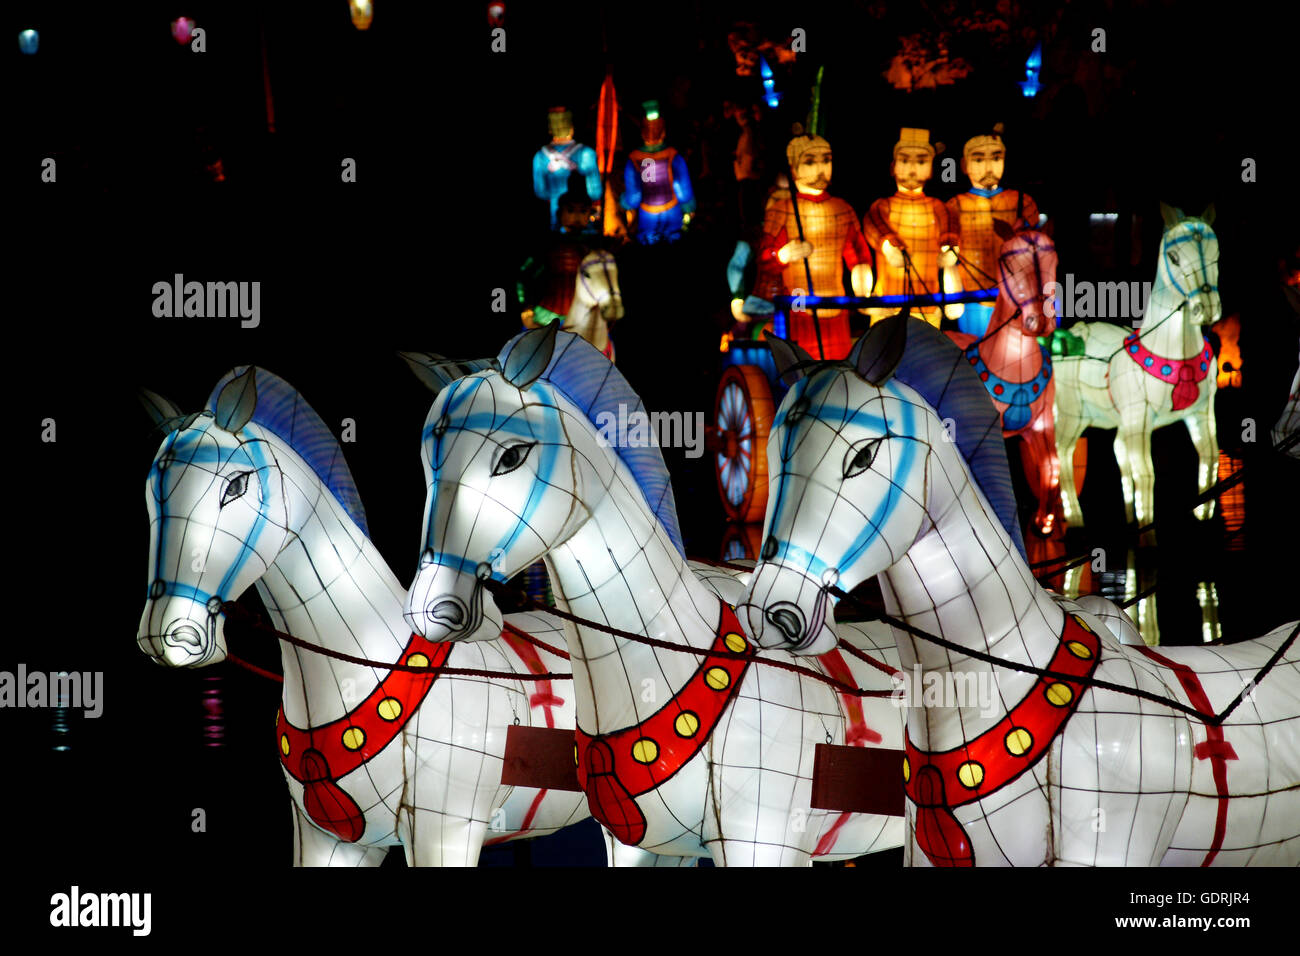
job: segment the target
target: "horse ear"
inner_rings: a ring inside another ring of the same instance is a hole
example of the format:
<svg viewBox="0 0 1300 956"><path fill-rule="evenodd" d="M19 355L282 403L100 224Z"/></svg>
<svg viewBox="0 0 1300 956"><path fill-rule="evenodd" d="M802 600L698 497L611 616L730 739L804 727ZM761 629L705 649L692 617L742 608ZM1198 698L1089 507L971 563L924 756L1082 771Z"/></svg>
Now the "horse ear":
<svg viewBox="0 0 1300 956"><path fill-rule="evenodd" d="M183 417L185 415L177 405L164 397L147 389L139 388L136 394L155 425L161 425L166 421Z"/></svg>
<svg viewBox="0 0 1300 956"><path fill-rule="evenodd" d="M906 345L908 315L900 313L886 318L872 326L866 334L857 343L848 358L860 376L873 385L878 387L885 384L893 374L901 358Z"/></svg>
<svg viewBox="0 0 1300 956"><path fill-rule="evenodd" d="M778 376L787 386L791 386L806 375L806 367L816 363L814 359L796 343L788 341L773 334L769 329L764 329L764 336L770 347L775 361Z"/></svg>
<svg viewBox="0 0 1300 956"><path fill-rule="evenodd" d="M237 432L244 428L251 419L256 407L257 399L255 368L249 365L244 371L233 378L223 387L217 398L215 410L215 421L218 426L229 432Z"/></svg>
<svg viewBox="0 0 1300 956"><path fill-rule="evenodd" d="M1008 223L1001 219L993 218L993 228L996 235L1004 242L1012 238L1015 234L1015 229Z"/></svg>
<svg viewBox="0 0 1300 956"><path fill-rule="evenodd" d="M1212 225L1216 215L1214 203L1210 203L1200 218L1208 225Z"/></svg>
<svg viewBox="0 0 1300 956"><path fill-rule="evenodd" d="M154 423L156 430L163 434L178 430L185 431L203 412L198 412L185 415L175 403L147 389L141 388L136 393Z"/></svg>
<svg viewBox="0 0 1300 956"><path fill-rule="evenodd" d="M503 377L512 384L521 389L527 388L543 373L553 357L557 336L557 322L552 322L545 326L525 333L517 339L509 352L499 358Z"/></svg>
<svg viewBox="0 0 1300 956"><path fill-rule="evenodd" d="M1163 219L1166 229L1171 228L1184 218L1182 211L1161 201L1160 206Z"/></svg>
<svg viewBox="0 0 1300 956"><path fill-rule="evenodd" d="M436 353L399 351L398 355L405 360L414 374L436 397L443 388L461 378L493 366L493 361L487 359L460 361L449 359Z"/></svg>

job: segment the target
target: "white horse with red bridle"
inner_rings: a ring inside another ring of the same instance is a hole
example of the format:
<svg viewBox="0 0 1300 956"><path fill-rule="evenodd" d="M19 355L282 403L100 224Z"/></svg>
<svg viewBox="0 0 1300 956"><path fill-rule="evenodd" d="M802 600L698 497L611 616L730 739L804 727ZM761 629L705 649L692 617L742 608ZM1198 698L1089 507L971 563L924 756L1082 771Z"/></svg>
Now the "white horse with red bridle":
<svg viewBox="0 0 1300 956"><path fill-rule="evenodd" d="M928 325L899 316L875 326L844 363L797 362L793 350L775 348L783 372L799 376L779 408L769 442L770 493L762 558L738 615L758 645L817 655L837 640L832 584L846 591L878 574L888 614L907 627L894 627L903 672L918 667L942 686L985 688L995 705L963 698L909 701L902 780L908 799L908 862L918 865L1296 865L1300 851L1300 621L1240 643L1154 649L1121 645L1091 613L1040 588L1023 555L997 415L961 353ZM1225 720L1214 719L1240 695L1242 700ZM944 419L956 421L954 441Z"/></svg>
<svg viewBox="0 0 1300 956"><path fill-rule="evenodd" d="M427 417L422 448L428 486L423 558L410 590L407 611L410 628L432 641L476 641L499 632L502 623L489 591L541 558L546 562L557 607L581 619L564 626L578 707L574 760L594 816L624 842L659 854L711 858L718 865L807 865L813 857L845 858L902 844L902 817L812 809L811 786L817 745L900 746L901 711L890 698L843 695L816 676L827 674L888 695L893 688L887 666L897 664L892 642L853 628L854 639L887 667L877 669L831 646L811 676L732 656L751 650L729 605L745 592L742 580L695 568L685 559L668 475L658 445L632 445L606 428L622 406L629 418L642 404L618 371L580 338L548 327L513 338L493 364L442 386ZM789 655L777 652L770 659L792 665ZM647 638L676 645L652 647Z"/></svg>
<svg viewBox="0 0 1300 956"><path fill-rule="evenodd" d="M391 846L402 845L408 865L473 866L484 844L548 834L589 816L582 793L506 786L501 783L507 732L510 725L574 728L574 706L569 684L435 673L438 665L511 674L566 673L567 660L500 629L493 640L465 646L434 645L413 634L402 618L406 592L368 536L364 511L338 443L297 391L269 371L243 368L222 378L203 412L183 417L172 403L152 395L153 412L167 431L148 475L146 498L150 520L149 589L136 641L158 663L173 667L203 667L226 659L225 606L255 584L276 630L309 644L307 649L282 640L283 696L274 739L267 719L267 755L276 746L293 803L294 863L301 866L378 866ZM510 615L511 624L547 641L559 640L556 622L539 614ZM614 843L606 839L612 865L657 865L654 855ZM328 655L311 647L378 663L375 667Z"/></svg>
<svg viewBox="0 0 1300 956"><path fill-rule="evenodd" d="M1212 204L1200 218L1188 217L1162 203L1165 225L1155 279L1139 329L1133 332L1106 322L1077 323L1068 330L1085 341L1085 354L1055 359L1055 436L1060 462L1072 463L1077 441L1088 427L1116 429L1114 448L1121 475L1128 520L1146 527L1154 517L1151 436L1154 429L1184 421L1198 457L1198 490L1204 492L1218 480L1218 453L1214 409L1216 374L1214 356L1201 328L1221 318L1218 288L1218 240L1211 227L1215 215ZM1084 526L1072 467L1059 470L1065 521L1072 527ZM1207 520L1214 512L1212 498L1197 506L1196 517Z"/></svg>

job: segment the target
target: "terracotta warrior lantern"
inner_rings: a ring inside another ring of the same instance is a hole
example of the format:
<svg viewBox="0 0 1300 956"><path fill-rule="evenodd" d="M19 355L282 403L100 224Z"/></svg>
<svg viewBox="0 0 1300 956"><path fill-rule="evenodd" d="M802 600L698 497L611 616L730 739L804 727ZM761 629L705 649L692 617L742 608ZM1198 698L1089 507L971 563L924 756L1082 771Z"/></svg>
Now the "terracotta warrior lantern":
<svg viewBox="0 0 1300 956"><path fill-rule="evenodd" d="M934 157L938 151L929 141L929 130L903 127L899 140L894 147L891 171L897 185L896 193L873 203L863 221L863 230L871 247L876 253L877 274L870 295L934 294L940 291L959 292L962 286L955 270L958 239L957 226L943 202L924 194L925 183L932 177ZM911 312L937 327L940 321L939 306L910 307ZM873 324L900 311L897 305L868 310ZM945 306L945 315L956 319L962 312L962 305Z"/></svg>
<svg viewBox="0 0 1300 956"><path fill-rule="evenodd" d="M787 146L787 158L797 194L770 198L765 214L754 300L769 300L778 294L830 296L843 296L842 263L849 266L854 295L868 295L871 278L871 253L851 205L828 192L832 169L831 145L821 136L795 136ZM842 359L851 347L848 314L843 310L818 311L822 354L818 354L818 336L812 313L794 308L790 316L790 337L815 357ZM793 203L798 203L798 218Z"/></svg>
<svg viewBox="0 0 1300 956"><path fill-rule="evenodd" d="M1002 138L1003 126L999 123L988 133L975 136L966 142L961 162L962 170L970 178L971 190L948 199L947 206L951 219L959 232L962 263L960 270L964 287L972 289L996 287L1000 281L998 258L1003 241L993 229L994 219L1004 221L1016 231L1038 228L1039 213L1035 202L1027 193L1001 187L1006 151ZM960 332L979 336L985 335L993 310L992 304L973 303L967 305L959 320Z"/></svg>

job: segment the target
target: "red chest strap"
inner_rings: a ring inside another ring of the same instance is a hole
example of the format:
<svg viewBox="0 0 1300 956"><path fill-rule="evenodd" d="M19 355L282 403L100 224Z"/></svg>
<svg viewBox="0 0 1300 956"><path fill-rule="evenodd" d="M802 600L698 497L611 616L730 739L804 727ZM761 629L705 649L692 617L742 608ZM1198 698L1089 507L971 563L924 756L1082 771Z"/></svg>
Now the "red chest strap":
<svg viewBox="0 0 1300 956"><path fill-rule="evenodd" d="M361 703L339 719L306 730L289 724L281 709L277 714L276 730L281 762L289 774L305 785L304 808L315 823L350 843L359 840L364 831L364 814L353 799L334 782L361 766L392 743L421 704L439 674L435 669L444 664L454 645L448 643L433 643L413 633L397 664L431 669L427 672L392 670Z"/></svg>
<svg viewBox="0 0 1300 956"><path fill-rule="evenodd" d="M1209 341L1205 340L1204 349L1196 356L1184 359L1172 359L1162 357L1148 350L1136 333L1128 336L1124 341L1124 349L1133 361L1147 373L1169 384L1175 385L1171 398L1172 409L1176 411L1194 404L1199 397L1199 383L1207 377L1213 356Z"/></svg>
<svg viewBox="0 0 1300 956"><path fill-rule="evenodd" d="M645 836L647 822L633 798L653 790L673 776L701 750L735 695L750 662L732 657L714 657L711 653L747 651L749 647L733 609L723 603L717 638L693 675L666 705L638 724L605 734L592 735L575 728L575 757L579 784L587 794L591 814L625 844L637 845Z"/></svg>
<svg viewBox="0 0 1300 956"><path fill-rule="evenodd" d="M998 724L953 750L938 752L920 751L907 736L905 740L904 779L906 796L917 806L916 841L934 866L974 866L974 857L968 836L951 810L987 796L1013 781L1040 760L1076 709L1086 686L1081 682L1040 676L1029 692ZM1066 613L1063 634L1051 660L1044 669L1079 678L1090 677L1099 662L1100 640L1082 620Z"/></svg>

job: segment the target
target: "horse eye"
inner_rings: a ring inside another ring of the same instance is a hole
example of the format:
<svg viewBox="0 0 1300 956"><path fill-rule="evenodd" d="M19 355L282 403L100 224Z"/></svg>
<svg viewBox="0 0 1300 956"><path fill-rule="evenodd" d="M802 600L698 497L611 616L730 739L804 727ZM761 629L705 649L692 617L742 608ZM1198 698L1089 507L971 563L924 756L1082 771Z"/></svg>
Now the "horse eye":
<svg viewBox="0 0 1300 956"><path fill-rule="evenodd" d="M1180 263L1177 254L1172 251L1168 253L1170 261L1175 265L1179 265Z"/></svg>
<svg viewBox="0 0 1300 956"><path fill-rule="evenodd" d="M856 477L869 469L874 459L882 439L877 438L863 440L850 447L845 457L843 471L845 479Z"/></svg>
<svg viewBox="0 0 1300 956"><path fill-rule="evenodd" d="M526 460L535 443L517 443L507 447L498 460L492 471L492 476L499 476L513 471L519 468Z"/></svg>
<svg viewBox="0 0 1300 956"><path fill-rule="evenodd" d="M230 502L236 500L245 494L247 490L247 480L251 472L242 472L229 480L223 493L221 501L221 506L223 507Z"/></svg>

